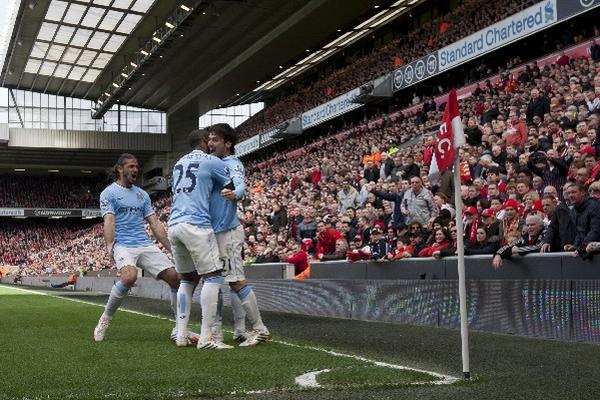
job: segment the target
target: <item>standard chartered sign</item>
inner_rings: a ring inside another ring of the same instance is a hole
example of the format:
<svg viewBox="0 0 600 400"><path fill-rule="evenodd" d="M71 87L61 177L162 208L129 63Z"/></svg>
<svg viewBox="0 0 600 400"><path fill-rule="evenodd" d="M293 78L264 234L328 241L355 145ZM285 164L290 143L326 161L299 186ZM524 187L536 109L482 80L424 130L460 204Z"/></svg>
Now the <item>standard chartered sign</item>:
<svg viewBox="0 0 600 400"><path fill-rule="evenodd" d="M353 101L360 93L360 89L357 88L326 103L310 110L302 114L302 130L306 129L343 114L357 108L362 107L362 104L353 103Z"/></svg>
<svg viewBox="0 0 600 400"><path fill-rule="evenodd" d="M445 70L486 53L544 28L557 22L558 18L556 0L548 0L533 6L465 38L439 50L439 67L440 71Z"/></svg>

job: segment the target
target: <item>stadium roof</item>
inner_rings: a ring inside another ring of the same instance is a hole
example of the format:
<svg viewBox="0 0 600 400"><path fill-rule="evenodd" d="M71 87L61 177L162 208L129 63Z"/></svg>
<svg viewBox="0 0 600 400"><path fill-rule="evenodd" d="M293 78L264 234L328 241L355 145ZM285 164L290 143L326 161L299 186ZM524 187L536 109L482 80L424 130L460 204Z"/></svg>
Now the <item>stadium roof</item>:
<svg viewBox="0 0 600 400"><path fill-rule="evenodd" d="M251 92L317 50L359 24L372 18L386 8L404 1L378 0L344 1L335 0L97 0L21 0L0 77L0 83L7 87L96 100L104 108L117 103L172 112L196 103L200 114L245 93ZM408 6L419 0L404 0Z"/></svg>

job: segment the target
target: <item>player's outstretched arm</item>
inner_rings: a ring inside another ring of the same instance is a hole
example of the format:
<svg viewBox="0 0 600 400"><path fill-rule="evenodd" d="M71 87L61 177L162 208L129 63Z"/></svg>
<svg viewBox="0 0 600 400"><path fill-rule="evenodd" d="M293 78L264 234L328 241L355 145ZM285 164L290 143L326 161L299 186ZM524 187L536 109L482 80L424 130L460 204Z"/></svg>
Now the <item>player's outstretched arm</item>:
<svg viewBox="0 0 600 400"><path fill-rule="evenodd" d="M164 247L167 251L171 252L171 246L167 236L167 234L163 226L160 222L158 218L154 213L146 218L148 223L153 234L157 239Z"/></svg>
<svg viewBox="0 0 600 400"><path fill-rule="evenodd" d="M104 238L108 254L112 257L112 252L115 239L115 217L113 213L109 213L104 215L104 224L103 228Z"/></svg>

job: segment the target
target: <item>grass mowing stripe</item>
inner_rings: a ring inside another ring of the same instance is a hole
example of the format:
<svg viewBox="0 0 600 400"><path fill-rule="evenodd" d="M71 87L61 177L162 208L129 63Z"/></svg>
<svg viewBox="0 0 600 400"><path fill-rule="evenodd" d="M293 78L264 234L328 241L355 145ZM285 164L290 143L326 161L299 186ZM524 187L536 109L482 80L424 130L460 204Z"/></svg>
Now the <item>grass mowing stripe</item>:
<svg viewBox="0 0 600 400"><path fill-rule="evenodd" d="M265 385L249 384L237 385L235 380L224 379L221 385L212 384L201 393L197 393L198 388L187 385L175 391L171 389L165 390L165 387L171 387L177 384L177 380L165 379L159 380L153 389L153 398L187 397L193 395L212 395L231 394L231 391L222 391L223 387L233 389L234 394L266 393L276 391L291 391L295 389L293 378L308 370L321 369L335 369L356 366L356 362L376 365L381 364L389 368L406 370L406 367L374 361L358 356L340 353L316 347L304 346L288 342L274 341L275 344L286 346L290 349L284 353L278 352L275 346L261 346L249 352L235 350L234 353L241 353L245 356L251 355L256 357L255 361L244 360L241 364L248 362L252 365L260 365L265 362L266 356L268 368L283 369L293 364L295 368L287 382L281 382L281 376L271 377L269 385L265 390ZM60 328L65 328L65 324L78 325L76 329L76 337L81 346L81 337L89 338L83 346L85 352L95 352L106 347L110 347L112 352L117 351L122 348L124 340L119 336L118 330L124 331L126 327L136 338L144 327L148 328L142 339L131 343L131 350L142 344L153 348L147 353L153 357L159 352L161 357L168 360L171 356L166 353L175 353L179 358L181 354L192 355L191 359L186 360L185 364L196 362L198 357L213 357L210 361L224 361L219 358L235 358L228 355L221 356L222 352L219 352L219 356L215 356L215 352L202 352L202 356L196 351L192 353L176 349L172 346L168 346L164 337L157 337L160 329L150 329L149 325L157 325L148 321L142 322L137 318L133 321L124 322L124 318L119 318L119 313L115 318L120 320L110 329L115 331L109 334L109 341L96 345L90 345L91 339L91 328L85 324L95 324L97 316L83 311L73 319L55 318L51 315L53 306L47 302L43 310L49 314L49 321L41 321L43 326L56 322L57 323L53 328L57 334L68 337L70 331L60 331ZM102 308L100 304L38 291L12 287L3 290L0 286L0 294L18 291L23 294L33 294L37 296L44 296L55 299L60 299L83 305L91 305ZM121 397L138 398L139 393L135 391L140 389L135 389L136 379L144 378L144 374L140 373L128 382L122 384L117 392ZM99 388L93 387L85 390L79 387L80 394L67 393L59 391L49 398L67 396L73 398L86 398L93 394L97 396ZM164 317L132 310L121 310L144 318L150 317L158 320L164 331L166 337L171 328L164 329L164 322L172 320ZM127 370L127 363L118 362L114 365L109 364L104 367L119 370ZM284 358L278 367L269 352L276 352L275 358ZM44 361L51 363L53 355L49 353L44 356ZM230 361L225 360L219 367L225 367L229 369ZM92 358L85 358L84 363L86 367L90 361L97 361ZM242 368L238 370L238 374L247 374L247 370ZM324 354L318 357L314 354L306 354L311 351ZM66 372L77 373L77 368L65 371ZM213 379L209 374L203 374L204 378ZM87 316L87 321L83 321L79 316ZM31 362L39 357L39 355L27 360ZM62 357L57 357L62 362L69 362ZM255 377L259 382L264 374ZM93 380L87 380L88 384L94 385ZM15 307L13 311L18 311L23 307ZM56 344L56 348L61 349L61 344ZM60 308L58 302L53 308ZM143 364L144 360L138 359L138 362ZM437 378L442 375L433 373ZM107 395L104 387L103 396ZM106 380L114 379L113 375ZM451 383L450 379L443 383ZM24 348L22 353L28 353ZM62 347L68 349L69 345ZM34 304L29 308L35 308ZM304 359L310 356L310 360ZM45 382L45 388L49 383ZM10 388L10 383L6 386ZM133 389L130 388L133 383Z"/></svg>

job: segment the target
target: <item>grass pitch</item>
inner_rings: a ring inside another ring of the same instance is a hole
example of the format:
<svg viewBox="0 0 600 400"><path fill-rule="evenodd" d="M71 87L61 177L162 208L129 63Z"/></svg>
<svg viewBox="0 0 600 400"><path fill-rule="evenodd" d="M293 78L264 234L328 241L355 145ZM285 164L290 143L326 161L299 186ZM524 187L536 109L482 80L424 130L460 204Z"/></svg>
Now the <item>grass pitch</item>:
<svg viewBox="0 0 600 400"><path fill-rule="evenodd" d="M456 376L461 372L459 331L386 323L378 323L262 311L263 318L277 341L251 349L235 349L225 353L205 353L194 348L176 349L167 339L172 325L170 321L122 312L118 313L104 343L96 344L91 341L92 331L101 312L101 307L0 288L0 399L68 398L79 399L204 398L329 400L432 399L539 400L600 400L600 346L477 332L470 332L471 369L475 379L469 382L461 381L448 385L436 385L434 376L425 384L414 384L428 379L418 373L378 367L371 360ZM127 309L170 317L168 302L128 297L123 304ZM52 294L104 305L105 295L52 291ZM302 390L295 382L296 377L314 371L312 378L322 388ZM226 307L223 321L231 321L231 314ZM193 319L198 319L199 307L194 304ZM352 359L338 354L355 355Z"/></svg>
<svg viewBox="0 0 600 400"><path fill-rule="evenodd" d="M301 341L288 344L272 342L252 348L240 348L224 351L200 351L192 347L178 350L168 339L173 325L171 321L146 315L118 312L113 319L104 342L96 343L92 342L92 331L102 310L99 306L52 296L47 296L0 286L0 354L1 364L0 399L165 399L176 398L180 399L254 394L265 396L276 392L291 394L298 391L359 387L366 384L378 387L430 383L440 378L421 372L374 366L371 362L307 347ZM304 379L302 387L295 380L308 372L329 370Z"/></svg>

